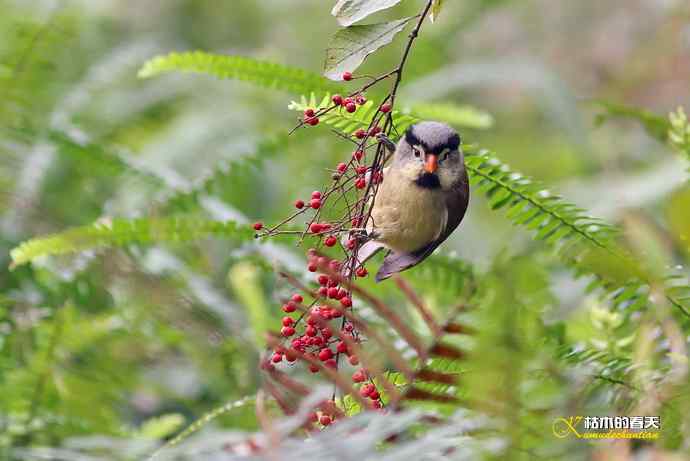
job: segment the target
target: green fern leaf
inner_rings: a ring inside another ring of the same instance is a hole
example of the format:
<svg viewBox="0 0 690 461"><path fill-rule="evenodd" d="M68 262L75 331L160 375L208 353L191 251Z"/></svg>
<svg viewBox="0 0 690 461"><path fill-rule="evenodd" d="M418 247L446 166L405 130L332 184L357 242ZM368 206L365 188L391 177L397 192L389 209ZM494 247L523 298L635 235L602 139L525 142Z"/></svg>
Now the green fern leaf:
<svg viewBox="0 0 690 461"><path fill-rule="evenodd" d="M208 237L220 237L243 241L252 240L254 233L251 229L242 227L233 222L208 221L186 218L167 218L163 219L117 219L100 221L90 225L70 229L60 233L27 241L12 250L11 255L13 267L30 262L41 256L64 254L99 248L135 244L150 244L160 242L185 242Z"/></svg>
<svg viewBox="0 0 690 461"><path fill-rule="evenodd" d="M221 79L235 79L255 84L263 87L288 91L298 93L303 93L314 90L332 92L338 91L341 87L317 74L302 69L240 56L232 56L213 54L200 51L173 53L155 57L145 63L137 74L141 78L149 78L164 73L176 71L208 74Z"/></svg>
<svg viewBox="0 0 690 461"><path fill-rule="evenodd" d="M404 109L403 112L425 120L433 120L442 121L456 127L479 129L487 129L493 126L494 120L491 114L471 106L460 106L448 103L428 103L426 104L415 104L409 109Z"/></svg>
<svg viewBox="0 0 690 461"><path fill-rule="evenodd" d="M395 129L398 133L402 133L410 126L424 119L432 119L445 122L457 127L480 128L489 128L493 122L493 118L487 113L465 106L457 106L450 104L419 104L401 111L393 110L392 115ZM331 111L320 116L320 120L344 133L349 134L361 128L368 128L379 104L371 100L358 107L357 112L349 113L340 108ZM332 106L330 94L326 94L322 99L318 100L313 92L309 98L302 96L300 101L292 101L287 108L301 113L308 108L319 110Z"/></svg>

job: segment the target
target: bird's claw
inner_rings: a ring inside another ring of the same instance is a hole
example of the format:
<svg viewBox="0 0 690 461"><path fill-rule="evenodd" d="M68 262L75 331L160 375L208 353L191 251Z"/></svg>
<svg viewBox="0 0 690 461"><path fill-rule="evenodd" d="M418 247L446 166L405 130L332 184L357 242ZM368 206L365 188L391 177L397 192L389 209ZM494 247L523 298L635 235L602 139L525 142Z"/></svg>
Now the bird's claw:
<svg viewBox="0 0 690 461"><path fill-rule="evenodd" d="M377 140L382 144L383 144L385 148L391 152L395 152L396 147L395 143L388 138L384 133L378 133L376 136Z"/></svg>

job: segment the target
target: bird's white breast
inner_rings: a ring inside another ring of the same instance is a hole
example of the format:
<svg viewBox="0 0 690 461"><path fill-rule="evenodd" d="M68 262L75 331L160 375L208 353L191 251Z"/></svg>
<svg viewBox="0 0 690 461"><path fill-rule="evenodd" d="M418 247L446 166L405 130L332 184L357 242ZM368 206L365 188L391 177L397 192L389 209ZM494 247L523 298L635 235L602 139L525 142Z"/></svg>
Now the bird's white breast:
<svg viewBox="0 0 690 461"><path fill-rule="evenodd" d="M372 220L369 224L377 235L376 239L394 250L405 252L411 252L420 249L436 239L446 226L447 218L447 211L441 190L424 188L418 186L403 174L389 170L384 173L384 180L378 192L372 213Z"/></svg>

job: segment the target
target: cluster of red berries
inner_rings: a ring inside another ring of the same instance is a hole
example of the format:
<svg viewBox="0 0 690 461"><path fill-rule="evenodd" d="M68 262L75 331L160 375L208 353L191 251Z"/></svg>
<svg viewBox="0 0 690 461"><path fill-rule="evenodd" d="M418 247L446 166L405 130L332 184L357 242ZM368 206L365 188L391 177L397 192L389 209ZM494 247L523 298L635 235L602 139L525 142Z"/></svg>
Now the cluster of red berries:
<svg viewBox="0 0 690 461"><path fill-rule="evenodd" d="M314 248L308 251L307 270L314 274L313 301L305 303L303 295L294 293L281 307L285 315L281 321L280 333L282 341L272 348L271 356L263 365L269 367L289 365L299 361L304 362L312 373L317 373L324 368L336 370L342 367L345 358L353 368L352 380L362 398L369 399L371 408L382 408L383 404L379 391L366 369L359 367L359 357L351 350L353 344L361 347L363 338L350 320L348 310L353 307L352 293L342 284L343 278L354 276L361 278L368 276L368 270L355 257L360 242L356 233L362 227L364 210L348 205L348 218L326 222L319 219L329 197L343 186L337 184L341 177L351 182L357 190L366 189L368 184L378 184L384 179L381 169L373 169L365 163L367 141L383 131L379 125L382 117L372 122L368 129L359 129L351 135L358 145L350 161L337 163L333 172L334 187L324 192L314 191L308 200L297 199L293 204L298 211L295 216L313 209L315 213L305 232L318 238L324 247L334 247L340 243L345 256L341 261L320 255ZM320 116L333 109L355 112L357 107L367 103L366 97L360 93L347 97L336 94L331 99L333 107L318 109L307 108L304 112L304 124L318 125ZM334 403L331 407L324 407L310 415L311 421L326 426L331 425L337 415L333 413ZM390 113L393 105L387 100L379 108L379 114ZM353 79L352 73L345 72L342 79L348 81ZM263 223L257 222L253 226L256 231L263 229ZM347 228L348 219L352 226L351 230Z"/></svg>

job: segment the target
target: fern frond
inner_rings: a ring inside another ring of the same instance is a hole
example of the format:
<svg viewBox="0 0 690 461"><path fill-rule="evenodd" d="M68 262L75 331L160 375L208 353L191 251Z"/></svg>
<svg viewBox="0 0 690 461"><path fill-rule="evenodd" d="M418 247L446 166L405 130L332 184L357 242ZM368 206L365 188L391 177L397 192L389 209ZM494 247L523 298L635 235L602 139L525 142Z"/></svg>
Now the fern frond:
<svg viewBox="0 0 690 461"><path fill-rule="evenodd" d="M489 114L467 106L457 106L450 104L419 104L410 108L406 108L400 111L394 110L392 114L395 129L398 133L402 133L411 125L425 119L432 119L448 123L456 127L479 128L483 129L488 128L493 124L493 118ZM357 112L349 113L341 108L336 109L320 116L320 120L349 135L360 128L367 128L370 124L378 106L375 101L369 100L363 105L358 107ZM287 108L300 112L310 108L317 110L329 107L332 103L328 93L319 101L313 92L309 97L302 96L300 101L292 101Z"/></svg>
<svg viewBox="0 0 690 461"><path fill-rule="evenodd" d="M670 126L668 132L669 143L677 150L685 155L688 160L690 160L690 124L683 108L679 107L676 112L672 112L669 116L669 122Z"/></svg>
<svg viewBox="0 0 690 461"><path fill-rule="evenodd" d="M494 119L492 115L487 112L471 106L464 105L460 106L448 103L426 103L424 104L414 104L410 109L403 109L403 112L413 115L421 119L443 121L453 126L460 127L478 129L487 129L492 127L494 123Z"/></svg>
<svg viewBox="0 0 690 461"><path fill-rule="evenodd" d="M319 117L322 122L332 126L343 133L350 134L354 133L358 128L366 129L370 124L378 106L373 100L368 100L365 104L358 106L357 111L353 113L348 113L342 108L338 108L322 115ZM298 112L302 112L308 108L312 108L315 110L326 108L332 105L330 94L326 94L322 99L318 100L313 92L309 98L302 96L300 101L292 101L288 106L289 110L294 110ZM393 111L392 114L395 128L401 133L411 125L421 120L411 115L403 114L398 111Z"/></svg>
<svg viewBox="0 0 690 461"><path fill-rule="evenodd" d="M544 188L541 184L511 170L490 152L484 149L465 148L465 155L466 168L470 174L470 183L486 195L492 210L506 209L508 218L515 223L535 232L535 238L552 244L563 243L571 239L581 240L602 249L613 249L613 239L616 233L615 228L604 223L599 219L587 216L582 209L564 201Z"/></svg>
<svg viewBox="0 0 690 461"><path fill-rule="evenodd" d="M138 72L139 78L149 78L164 73L176 71L208 74L221 79L233 79L255 84L263 87L288 91L298 93L305 93L313 90L319 91L334 92L339 90L341 86L317 74L302 69L241 56L220 55L199 51L174 53L158 56L146 62Z"/></svg>
<svg viewBox="0 0 690 461"><path fill-rule="evenodd" d="M103 220L90 225L75 228L59 233L26 241L11 251L12 267L30 262L41 256L65 254L106 247L136 244L150 244L158 242L185 242L208 237L220 237L243 241L250 241L255 233L251 229L242 227L233 222L209 221L186 218L166 218L164 219L121 219Z"/></svg>

